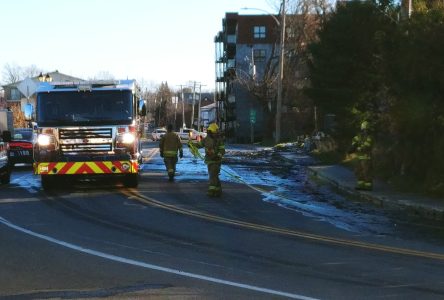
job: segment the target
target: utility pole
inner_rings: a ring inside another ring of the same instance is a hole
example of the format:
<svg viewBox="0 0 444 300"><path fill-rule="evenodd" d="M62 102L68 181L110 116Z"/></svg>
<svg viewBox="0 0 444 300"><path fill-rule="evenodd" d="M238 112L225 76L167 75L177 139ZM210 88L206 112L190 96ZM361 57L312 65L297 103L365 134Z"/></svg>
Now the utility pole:
<svg viewBox="0 0 444 300"><path fill-rule="evenodd" d="M279 61L279 72L277 86L277 96L276 111L275 140L276 144L280 142L281 136L281 120L282 98L282 86L283 76L284 54L285 30L285 14L286 16L285 7L286 0L282 0L281 9L280 35L280 47L279 52L280 50Z"/></svg>
<svg viewBox="0 0 444 300"><path fill-rule="evenodd" d="M407 8L408 13L408 17L410 18L412 11L412 0L407 0L408 2L408 10Z"/></svg>
<svg viewBox="0 0 444 300"><path fill-rule="evenodd" d="M159 121L158 119L156 123L156 117L157 101L157 94L154 99L154 105L153 110L154 122L156 127L159 127Z"/></svg>
<svg viewBox="0 0 444 300"><path fill-rule="evenodd" d="M186 127L185 118L184 105L185 107L184 100L184 95L182 85L181 86L181 91L182 107L182 128L185 128Z"/></svg>
<svg viewBox="0 0 444 300"><path fill-rule="evenodd" d="M405 20L410 18L412 11L412 0L402 0L401 3L401 18Z"/></svg>
<svg viewBox="0 0 444 300"><path fill-rule="evenodd" d="M205 85L199 84L199 94L198 111L198 130L200 133L201 129L201 99L202 101L201 92L202 86L207 86Z"/></svg>
<svg viewBox="0 0 444 300"><path fill-rule="evenodd" d="M191 121L190 128L193 128L194 118L195 102L195 93L196 87L196 83L194 80L193 85L193 93L192 106Z"/></svg>
<svg viewBox="0 0 444 300"><path fill-rule="evenodd" d="M177 116L176 118L177 112L177 108L179 95L178 92L174 98L173 96L175 109L174 112L174 127L176 130L176 122Z"/></svg>
<svg viewBox="0 0 444 300"><path fill-rule="evenodd" d="M185 111L184 107L185 107L184 101L184 97L183 86L185 85L179 85L180 87L180 96L182 103L182 128L186 128L185 117Z"/></svg>
<svg viewBox="0 0 444 300"><path fill-rule="evenodd" d="M161 114L161 110L163 98L161 97L159 105L158 121L158 125L160 126Z"/></svg>

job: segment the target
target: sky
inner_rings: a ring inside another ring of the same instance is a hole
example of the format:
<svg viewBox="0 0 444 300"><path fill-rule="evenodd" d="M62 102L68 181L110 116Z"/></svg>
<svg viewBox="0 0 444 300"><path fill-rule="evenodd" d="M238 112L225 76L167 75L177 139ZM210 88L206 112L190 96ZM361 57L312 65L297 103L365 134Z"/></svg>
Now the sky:
<svg viewBox="0 0 444 300"><path fill-rule="evenodd" d="M110 74L116 79L136 79L149 88L154 88L162 82L168 82L169 87L174 89L193 81L202 84L202 90L213 90L215 78L215 49L214 38L218 32L222 30L222 20L227 12L237 12L241 14L266 14L259 10L242 10L243 7L256 8L277 14L280 0L127 0L123 1L113 0L21 0L19 1L0 1L0 35L2 39L0 50L0 74L2 74L5 64L16 65L23 67L34 65L38 68L48 72L57 70L62 73L85 79L89 79L105 74Z"/></svg>

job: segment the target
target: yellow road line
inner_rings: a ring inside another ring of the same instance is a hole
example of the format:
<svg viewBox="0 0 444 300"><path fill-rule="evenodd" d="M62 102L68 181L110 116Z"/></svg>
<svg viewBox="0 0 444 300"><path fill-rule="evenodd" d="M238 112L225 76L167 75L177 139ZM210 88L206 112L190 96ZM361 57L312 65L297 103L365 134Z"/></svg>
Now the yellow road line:
<svg viewBox="0 0 444 300"><path fill-rule="evenodd" d="M328 243L379 251L398 254L420 257L439 260L444 260L444 254L394 247L357 241L313 234L300 231L291 230L252 223L222 217L202 212L184 209L170 204L166 204L144 195L139 194L136 190L130 191L121 191L126 195L134 200L141 202L148 205L161 208L181 214L199 218L219 223L238 226L244 228L260 231L279 234L306 239Z"/></svg>
<svg viewBox="0 0 444 300"><path fill-rule="evenodd" d="M7 199L2 199L0 200L0 204L13 203L31 202L37 202L41 200L37 198L19 198L21 199L13 198L5 198Z"/></svg>

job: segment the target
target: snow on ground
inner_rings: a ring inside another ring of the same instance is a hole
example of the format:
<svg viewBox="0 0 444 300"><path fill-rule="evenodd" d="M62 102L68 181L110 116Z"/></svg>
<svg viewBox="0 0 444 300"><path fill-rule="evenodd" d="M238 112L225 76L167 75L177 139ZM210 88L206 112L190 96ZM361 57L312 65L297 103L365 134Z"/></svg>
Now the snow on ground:
<svg viewBox="0 0 444 300"><path fill-rule="evenodd" d="M378 234L382 235L388 234L393 230L389 220L370 205L364 203L352 202L339 195L326 186L317 185L308 177L307 166L315 163L312 157L304 153L292 143L277 148L263 147L257 147L253 145L227 145L227 150L224 159L220 176L221 182L234 182L247 185L261 193L264 201L289 209L297 211L306 216L330 223L339 228L353 232ZM184 158L178 161L176 181L208 181L207 165L199 158L194 158L185 145L184 150ZM149 164L142 167L145 171L165 173L165 168L162 159L155 159ZM204 150L200 148L200 153L204 156Z"/></svg>
<svg viewBox="0 0 444 300"><path fill-rule="evenodd" d="M223 168L229 173L237 175L241 180L236 177L230 176L226 172L222 172L221 177L223 181L243 182L254 187L258 187L262 194L264 201L297 211L306 216L316 218L321 221L328 222L338 227L352 232L386 234L391 233L391 223L387 218L379 214L368 204L352 202L335 193L327 187L317 185L309 179L306 166L315 163L313 159L298 148L292 143L278 148L240 149L231 149L227 152Z"/></svg>

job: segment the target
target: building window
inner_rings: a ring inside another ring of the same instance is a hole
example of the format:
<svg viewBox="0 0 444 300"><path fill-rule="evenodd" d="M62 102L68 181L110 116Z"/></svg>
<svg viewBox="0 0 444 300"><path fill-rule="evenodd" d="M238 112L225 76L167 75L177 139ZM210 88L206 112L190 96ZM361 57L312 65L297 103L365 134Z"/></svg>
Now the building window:
<svg viewBox="0 0 444 300"><path fill-rule="evenodd" d="M266 58L266 50L264 49L254 49L253 52L254 58L254 62L264 62Z"/></svg>
<svg viewBox="0 0 444 300"><path fill-rule="evenodd" d="M266 27L264 26L254 26L254 38L257 39L264 39L266 36Z"/></svg>
<svg viewBox="0 0 444 300"><path fill-rule="evenodd" d="M235 45L236 41L236 35L227 35L227 43L234 43Z"/></svg>
<svg viewBox="0 0 444 300"><path fill-rule="evenodd" d="M234 59L228 59L227 62L227 68L235 68L236 66L236 60Z"/></svg>
<svg viewBox="0 0 444 300"><path fill-rule="evenodd" d="M21 95L18 89L16 88L11 88L11 99L9 100L19 100L21 99Z"/></svg>

